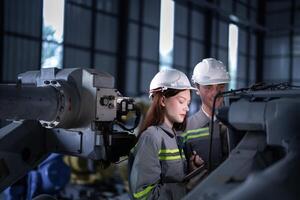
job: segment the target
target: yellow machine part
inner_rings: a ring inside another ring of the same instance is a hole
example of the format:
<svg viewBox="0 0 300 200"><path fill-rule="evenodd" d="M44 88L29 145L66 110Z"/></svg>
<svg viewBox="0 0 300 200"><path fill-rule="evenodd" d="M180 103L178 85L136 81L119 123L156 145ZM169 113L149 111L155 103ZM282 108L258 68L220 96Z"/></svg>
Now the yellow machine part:
<svg viewBox="0 0 300 200"><path fill-rule="evenodd" d="M111 165L107 168L105 170L102 166L101 162L86 159L78 157L69 156L65 156L64 158L64 162L71 168L71 183L76 184L95 184L102 181L106 179L112 178L116 174L117 168L115 165Z"/></svg>

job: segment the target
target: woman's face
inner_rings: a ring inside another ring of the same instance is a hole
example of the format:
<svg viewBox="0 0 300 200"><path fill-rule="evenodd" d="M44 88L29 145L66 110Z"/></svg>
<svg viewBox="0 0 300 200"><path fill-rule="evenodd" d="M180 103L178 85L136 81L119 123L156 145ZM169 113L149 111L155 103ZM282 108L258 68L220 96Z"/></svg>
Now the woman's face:
<svg viewBox="0 0 300 200"><path fill-rule="evenodd" d="M164 97L162 99L162 105L165 109L165 123L169 124L169 125L173 126L173 123L182 123L184 120L186 115L189 110L190 98L191 98L190 94L190 90L183 90L176 95L168 98Z"/></svg>

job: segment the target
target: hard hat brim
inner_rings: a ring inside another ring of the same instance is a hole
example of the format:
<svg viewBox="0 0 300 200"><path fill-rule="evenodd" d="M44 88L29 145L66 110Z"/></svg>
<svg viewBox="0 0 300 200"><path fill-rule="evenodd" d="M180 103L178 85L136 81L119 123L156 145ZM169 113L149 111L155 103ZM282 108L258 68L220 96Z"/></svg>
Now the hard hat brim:
<svg viewBox="0 0 300 200"><path fill-rule="evenodd" d="M154 89L149 91L149 98L150 98L152 97L154 92L163 91L167 90L168 89L183 90L193 90L197 91L197 88L191 86L189 87L181 87L183 88L175 87L165 87Z"/></svg>
<svg viewBox="0 0 300 200"><path fill-rule="evenodd" d="M221 81L212 81L204 82L194 81L194 83L196 83L200 85L214 85L223 84L227 84L230 82L227 80L221 80L223 81L219 80Z"/></svg>

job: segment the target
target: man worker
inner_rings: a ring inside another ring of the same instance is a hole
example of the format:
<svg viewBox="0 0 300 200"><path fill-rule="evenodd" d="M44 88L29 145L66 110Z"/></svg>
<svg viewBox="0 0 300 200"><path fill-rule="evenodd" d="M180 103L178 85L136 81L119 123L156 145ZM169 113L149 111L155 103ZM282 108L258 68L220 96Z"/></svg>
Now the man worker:
<svg viewBox="0 0 300 200"><path fill-rule="evenodd" d="M197 89L197 95L199 95L201 99L201 106L200 110L188 118L187 125L185 132L182 134L185 146L185 151L187 158L191 157L194 154L198 154L204 160L206 167L208 167L209 157L209 142L210 144L209 126L212 116L213 101L216 94L225 91L226 85L231 80L225 66L222 62L213 58L206 58L196 65L193 71L192 80ZM210 169L215 169L226 157L228 152L227 147L226 131L220 131L220 123L214 116L214 127L212 149L212 156ZM216 100L215 109L220 108L223 104L223 98L219 98Z"/></svg>

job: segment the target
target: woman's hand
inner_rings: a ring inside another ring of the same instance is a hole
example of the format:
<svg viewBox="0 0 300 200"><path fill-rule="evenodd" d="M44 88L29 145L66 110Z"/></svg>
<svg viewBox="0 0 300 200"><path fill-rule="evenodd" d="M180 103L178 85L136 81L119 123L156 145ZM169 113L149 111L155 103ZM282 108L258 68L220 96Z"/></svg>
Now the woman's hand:
<svg viewBox="0 0 300 200"><path fill-rule="evenodd" d="M192 155L189 160L189 170L192 171L201 166L204 162L200 156L199 156L195 150L194 152L193 150Z"/></svg>

